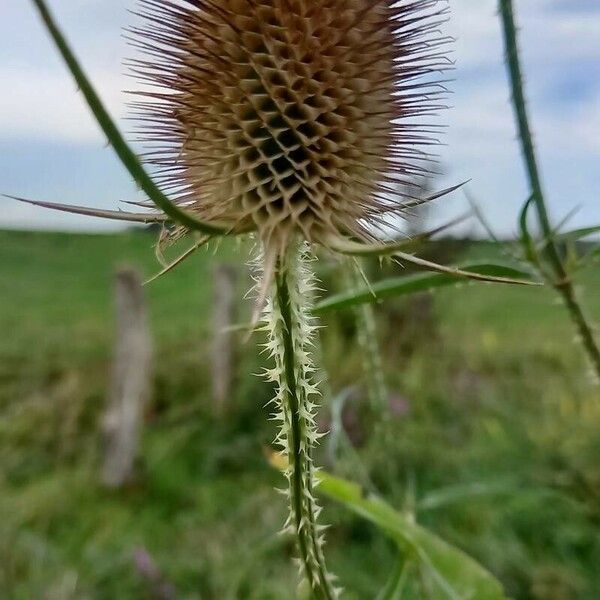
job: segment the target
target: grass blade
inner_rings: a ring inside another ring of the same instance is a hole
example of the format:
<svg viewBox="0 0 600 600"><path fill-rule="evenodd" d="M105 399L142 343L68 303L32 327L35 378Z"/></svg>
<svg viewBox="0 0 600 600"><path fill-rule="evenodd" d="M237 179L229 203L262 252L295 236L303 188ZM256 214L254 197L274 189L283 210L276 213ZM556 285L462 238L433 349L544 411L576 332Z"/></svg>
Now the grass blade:
<svg viewBox="0 0 600 600"><path fill-rule="evenodd" d="M577 229L559 234L555 236L555 240L559 242L573 242L590 236L596 234L600 233L600 225L598 226L588 227Z"/></svg>
<svg viewBox="0 0 600 600"><path fill-rule="evenodd" d="M464 193L467 200L476 218L487 234L492 241L499 243L500 241L493 228L486 218L481 208L475 199L466 189Z"/></svg>
<svg viewBox="0 0 600 600"><path fill-rule="evenodd" d="M529 210L534 202L534 197L530 196L522 207L519 216L519 221L520 239L523 250L526 257L532 264L539 265L539 258L536 251L534 240L530 233L528 223L528 218Z"/></svg>
<svg viewBox="0 0 600 600"><path fill-rule="evenodd" d="M317 304L313 310L314 314L321 314L366 303L374 303L382 300L416 293L436 288L461 284L464 281L453 274L441 273L420 273L411 275L389 278L359 289L341 293L330 297ZM527 273L508 266L486 262L470 264L461 267L460 271L485 276L509 278L526 278L531 276Z"/></svg>
<svg viewBox="0 0 600 600"><path fill-rule="evenodd" d="M210 241L211 237L209 236L205 236L199 240L182 254L170 263L165 266L160 272L156 274L146 281L145 280L144 285L149 285L174 269L182 263L201 247Z"/></svg>
<svg viewBox="0 0 600 600"><path fill-rule="evenodd" d="M437 490L420 499L417 506L419 512L444 508L450 504L468 501L475 497L492 496L502 496L517 493L519 488L515 482L503 481L505 482L480 483L476 482L474 483L450 486Z"/></svg>
<svg viewBox="0 0 600 600"><path fill-rule="evenodd" d="M376 600L401 600L408 578L412 564L410 559L406 558L403 556L398 556L397 563L388 581L385 586L377 596Z"/></svg>
<svg viewBox="0 0 600 600"><path fill-rule="evenodd" d="M162 192L143 168L136 154L132 151L113 121L69 46L49 11L44 0L32 0L49 32L96 119L121 161L135 181L154 203L172 219L182 225L192 230L210 234L224 234L228 232L228 226L208 223L199 220L188 212L183 210L170 201Z"/></svg>

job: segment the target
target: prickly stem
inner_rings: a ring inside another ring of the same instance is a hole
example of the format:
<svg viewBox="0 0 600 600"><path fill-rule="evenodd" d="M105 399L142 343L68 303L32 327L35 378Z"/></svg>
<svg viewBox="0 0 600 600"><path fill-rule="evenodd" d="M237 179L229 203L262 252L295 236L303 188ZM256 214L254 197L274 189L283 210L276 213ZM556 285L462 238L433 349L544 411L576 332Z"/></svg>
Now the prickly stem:
<svg viewBox="0 0 600 600"><path fill-rule="evenodd" d="M315 284L307 265L304 251L295 246L289 249L286 255L278 260L275 271L272 296L268 301L265 312L269 337L267 348L275 363L275 368L268 371L268 378L279 386L274 401L276 408L273 418L281 425L276 441L289 460L285 474L289 484L287 492L290 506L290 515L284 529L295 534L301 562L302 573L310 585L314 598L321 600L333 600L339 596L333 584L333 577L327 571L322 549L323 543L322 528L317 522L320 509L315 498L315 469L312 459L312 450L320 435L317 431L315 419L316 399L319 394L313 378L314 370L310 353L315 326L310 315L310 298Z"/></svg>
<svg viewBox="0 0 600 600"><path fill-rule="evenodd" d="M554 275L550 282L561 297L579 334L580 339L600 383L600 347L594 333L594 329L579 300L569 273L561 255L560 248L555 238L555 233L548 212L531 131L525 96L515 20L512 0L499 0L499 8L503 30L506 53L506 62L511 85L513 105L517 123L522 152L534 203L537 211L539 224L546 241L545 253Z"/></svg>

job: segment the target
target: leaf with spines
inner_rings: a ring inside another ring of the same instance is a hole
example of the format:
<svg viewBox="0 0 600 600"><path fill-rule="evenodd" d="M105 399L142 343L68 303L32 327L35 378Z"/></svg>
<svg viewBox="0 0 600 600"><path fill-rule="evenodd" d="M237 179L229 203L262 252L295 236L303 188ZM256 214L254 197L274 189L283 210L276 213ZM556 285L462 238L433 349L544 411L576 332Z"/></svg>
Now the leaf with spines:
<svg viewBox="0 0 600 600"><path fill-rule="evenodd" d="M149 212L143 213L135 213L117 210L105 210L89 207L34 200L6 194L3 194L4 197L43 208L46 208L57 211L112 220L145 223L143 224L156 223L163 223L169 220L166 214Z"/></svg>
<svg viewBox="0 0 600 600"><path fill-rule="evenodd" d="M317 315L366 303L375 303L387 299L418 293L436 288L459 285L465 280L446 273L418 273L410 275L389 278L358 289L334 295L318 303L313 309L313 313ZM525 279L532 276L528 273L511 266L488 262L479 262L462 265L459 270L470 274L496 278L500 277L509 279L520 278Z"/></svg>
<svg viewBox="0 0 600 600"><path fill-rule="evenodd" d="M425 270L446 274L459 278L469 279L487 282L520 285L543 285L534 281L482 274L472 271L468 271L455 266L442 265L398 250L398 246L395 242L384 244L375 244L369 245L346 239L328 237L326 244L330 249L349 256L390 256L401 261L409 262Z"/></svg>

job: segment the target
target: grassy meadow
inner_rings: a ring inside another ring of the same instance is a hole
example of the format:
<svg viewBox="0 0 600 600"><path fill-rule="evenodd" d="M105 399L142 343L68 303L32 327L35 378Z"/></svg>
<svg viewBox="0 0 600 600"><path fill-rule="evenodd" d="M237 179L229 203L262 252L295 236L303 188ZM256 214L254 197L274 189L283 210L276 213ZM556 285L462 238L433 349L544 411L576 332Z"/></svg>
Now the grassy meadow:
<svg viewBox="0 0 600 600"><path fill-rule="evenodd" d="M285 502L274 489L283 483L264 458L276 430L267 419L271 387L255 376L264 364L257 335L248 341L240 334L235 385L227 416L219 421L212 415L210 387L212 268L216 262L241 263L248 251L224 244L217 252L203 251L147 288L155 354L155 376L136 480L124 490L109 492L98 483L102 446L99 427L106 395L113 340L112 274L118 264L134 264L148 277L159 268L153 252L154 235L142 232L98 236L0 231L0 599L129 600L160 598L281 600L289 598L297 578L291 539L276 535L286 516ZM551 290L470 283L436 291L433 296L391 301L376 308L391 407L379 416L367 408L351 310L325 316L321 350L330 380L324 404L348 391L343 429L324 439L316 459L330 470L378 491L395 506L473 556L496 575L514 600L596 600L600 595L600 393L592 381L567 316ZM395 549L376 529L327 501L323 521L331 524L326 553L350 600L374 598L394 565ZM597 264L579 275L589 314L600 324L600 271ZM252 301L242 299L250 284L248 274L240 269L239 322L248 322ZM492 244L476 243L459 251L465 257L497 257L501 250ZM321 276L326 288L337 289L343 284L335 265L325 260ZM407 598L421 598L426 592L415 581L407 591ZM326 405L322 410L322 428L332 428Z"/></svg>

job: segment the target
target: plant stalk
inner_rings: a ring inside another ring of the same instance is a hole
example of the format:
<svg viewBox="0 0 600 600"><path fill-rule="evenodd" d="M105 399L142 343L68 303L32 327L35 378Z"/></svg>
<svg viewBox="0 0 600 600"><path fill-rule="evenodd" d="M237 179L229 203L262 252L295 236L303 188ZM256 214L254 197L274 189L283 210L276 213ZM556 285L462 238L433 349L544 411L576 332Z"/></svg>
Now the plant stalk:
<svg viewBox="0 0 600 600"><path fill-rule="evenodd" d="M499 5L506 51L506 60L512 91L512 98L525 165L540 228L546 241L545 254L556 278L550 282L563 300L578 331L580 338L600 381L600 349L595 339L593 330L580 304L572 281L563 261L550 219L539 172L537 159L529 122L524 90L522 71L520 62L516 27L512 0L499 0Z"/></svg>
<svg viewBox="0 0 600 600"><path fill-rule="evenodd" d="M338 597L326 568L317 518L319 510L314 495L315 480L311 452L315 436L311 412L312 404L307 398L312 385L307 379L312 368L306 364L306 339L309 331L302 331L302 317L310 310L300 304L304 299L299 292L297 281L299 277L298 256L294 256L278 262L275 274L275 303L281 322L276 332L280 339L280 401L282 405L282 428L281 441L287 451L289 464L287 475L288 476L292 527L296 537L305 576L311 586L314 598L321 600L333 600ZM298 251L290 250L290 254Z"/></svg>
<svg viewBox="0 0 600 600"><path fill-rule="evenodd" d="M96 92L47 7L45 0L32 0L37 9L44 24L77 84L96 120L112 146L122 163L139 186L155 204L160 209L175 222L192 230L212 235L223 235L230 232L230 226L223 224L205 222L197 218L188 211L182 209L171 201L159 188L153 180L147 173L137 156L127 143Z"/></svg>

